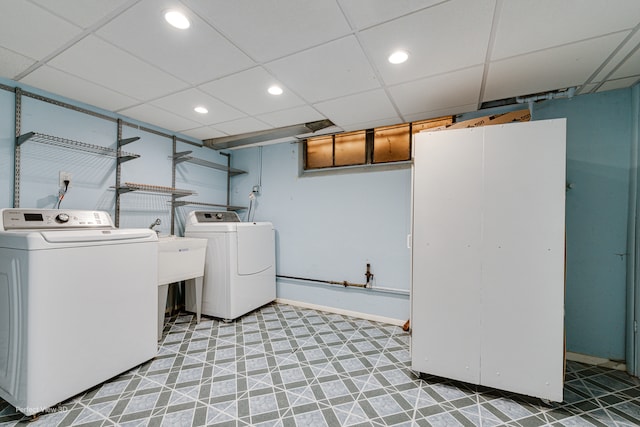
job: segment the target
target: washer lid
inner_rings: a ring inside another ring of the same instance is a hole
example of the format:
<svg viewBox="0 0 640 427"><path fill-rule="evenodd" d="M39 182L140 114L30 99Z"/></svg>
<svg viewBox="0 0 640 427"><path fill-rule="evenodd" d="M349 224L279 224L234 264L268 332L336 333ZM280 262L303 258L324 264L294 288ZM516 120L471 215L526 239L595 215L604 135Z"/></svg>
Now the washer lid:
<svg viewBox="0 0 640 427"><path fill-rule="evenodd" d="M99 242L119 240L147 239L155 233L151 230L145 229L118 229L114 230L63 230L41 231L40 233L47 242L52 243L66 243L89 242Z"/></svg>
<svg viewBox="0 0 640 427"><path fill-rule="evenodd" d="M70 230L20 230L0 231L0 248L27 250L43 250L100 246L104 246L151 242L157 245L158 238L155 232L149 229L107 229L103 230L95 229L90 230L72 229Z"/></svg>

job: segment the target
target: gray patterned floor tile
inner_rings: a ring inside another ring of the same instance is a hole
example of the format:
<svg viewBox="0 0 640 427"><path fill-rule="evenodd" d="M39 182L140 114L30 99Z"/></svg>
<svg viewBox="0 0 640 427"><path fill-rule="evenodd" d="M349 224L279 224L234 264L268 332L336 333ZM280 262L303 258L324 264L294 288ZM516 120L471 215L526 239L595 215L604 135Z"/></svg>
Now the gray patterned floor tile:
<svg viewBox="0 0 640 427"><path fill-rule="evenodd" d="M564 402L545 405L536 399L427 375L419 375L411 370L409 335L396 326L321 311L273 303L229 323L206 317L196 324L194 314L184 313L167 318L158 353L154 359L62 403L63 410L42 414L28 426L178 426L187 425L292 427L297 426L506 426L516 427L565 426L606 426L627 427L640 425L640 382L625 373L572 361L567 362ZM22 424L29 419L16 412L12 406L0 399L0 427Z"/></svg>

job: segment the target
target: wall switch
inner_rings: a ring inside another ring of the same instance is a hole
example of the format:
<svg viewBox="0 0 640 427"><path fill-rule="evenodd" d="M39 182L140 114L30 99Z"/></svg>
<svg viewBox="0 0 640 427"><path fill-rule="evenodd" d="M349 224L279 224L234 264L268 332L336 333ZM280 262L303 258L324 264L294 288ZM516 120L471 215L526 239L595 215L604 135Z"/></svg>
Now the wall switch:
<svg viewBox="0 0 640 427"><path fill-rule="evenodd" d="M254 185L252 189L252 191L254 194L258 194L259 195L261 190L261 186L259 185Z"/></svg>
<svg viewBox="0 0 640 427"><path fill-rule="evenodd" d="M71 186L70 183L71 183L72 175L70 172L60 171L59 174L59 186L64 189L65 185L64 180L69 181L69 187Z"/></svg>

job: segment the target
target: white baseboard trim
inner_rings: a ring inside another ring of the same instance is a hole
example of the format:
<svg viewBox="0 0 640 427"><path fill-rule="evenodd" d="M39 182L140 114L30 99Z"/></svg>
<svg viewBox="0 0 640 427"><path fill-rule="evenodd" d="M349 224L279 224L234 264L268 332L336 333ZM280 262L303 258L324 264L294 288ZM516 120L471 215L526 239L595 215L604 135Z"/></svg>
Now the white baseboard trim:
<svg viewBox="0 0 640 427"><path fill-rule="evenodd" d="M327 306L323 306L304 302L280 298L276 298L276 302L289 305L306 308L354 317L362 319L384 323L402 327L405 324L406 320L395 319L387 317L358 312L342 309Z"/></svg>
<svg viewBox="0 0 640 427"><path fill-rule="evenodd" d="M566 352L566 359L569 360L587 364L591 365L600 366L623 371L626 371L626 364L618 362L612 361L608 359L592 356L576 353L570 352Z"/></svg>

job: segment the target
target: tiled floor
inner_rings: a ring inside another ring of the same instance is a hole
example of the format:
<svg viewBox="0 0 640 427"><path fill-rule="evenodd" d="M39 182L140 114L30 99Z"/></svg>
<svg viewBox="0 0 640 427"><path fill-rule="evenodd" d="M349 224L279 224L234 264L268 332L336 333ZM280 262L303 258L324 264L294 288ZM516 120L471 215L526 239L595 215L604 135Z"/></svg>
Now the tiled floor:
<svg viewBox="0 0 640 427"><path fill-rule="evenodd" d="M61 404L58 409L29 422L29 426L112 426L192 426L209 425L232 426L383 426L388 425L411 426L640 426L640 388L636 381L623 372L568 361L564 403L545 405L538 400L429 376L420 379L410 370L409 337L399 327L280 304L271 304L232 323L227 324L206 318L198 325L189 313L172 318L167 324L159 355L153 360ZM14 408L0 400L0 426L11 426L27 422Z"/></svg>

